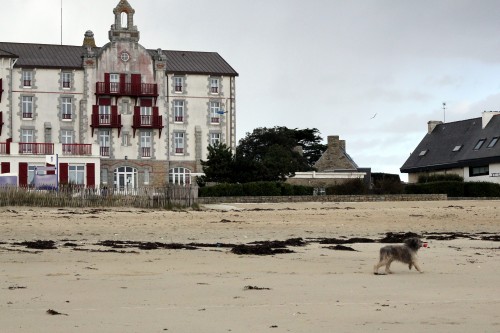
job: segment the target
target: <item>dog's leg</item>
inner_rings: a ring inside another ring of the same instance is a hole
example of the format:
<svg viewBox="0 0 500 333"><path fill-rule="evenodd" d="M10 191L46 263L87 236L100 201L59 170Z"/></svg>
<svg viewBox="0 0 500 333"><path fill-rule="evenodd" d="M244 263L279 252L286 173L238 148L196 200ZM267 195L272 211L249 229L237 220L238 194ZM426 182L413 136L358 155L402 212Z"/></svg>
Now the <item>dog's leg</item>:
<svg viewBox="0 0 500 333"><path fill-rule="evenodd" d="M423 273L423 272L420 268L417 262L415 261L413 261L413 265L416 269L418 272Z"/></svg>
<svg viewBox="0 0 500 333"><path fill-rule="evenodd" d="M374 274L378 274L378 271L380 267L388 265L387 264L387 259L385 258L381 258L379 262L374 266Z"/></svg>
<svg viewBox="0 0 500 333"><path fill-rule="evenodd" d="M385 270L386 274L392 274L392 271L390 270L390 266L393 260L391 259L390 258L387 262Z"/></svg>

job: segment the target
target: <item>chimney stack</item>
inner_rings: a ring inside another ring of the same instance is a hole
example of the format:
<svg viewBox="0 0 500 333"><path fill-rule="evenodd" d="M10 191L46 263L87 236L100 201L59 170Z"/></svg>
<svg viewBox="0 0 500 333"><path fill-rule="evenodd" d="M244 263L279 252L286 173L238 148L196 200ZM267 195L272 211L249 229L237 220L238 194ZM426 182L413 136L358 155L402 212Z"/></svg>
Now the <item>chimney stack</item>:
<svg viewBox="0 0 500 333"><path fill-rule="evenodd" d="M443 122L441 121L429 121L428 124L428 134L431 134L434 129L437 125L443 124Z"/></svg>

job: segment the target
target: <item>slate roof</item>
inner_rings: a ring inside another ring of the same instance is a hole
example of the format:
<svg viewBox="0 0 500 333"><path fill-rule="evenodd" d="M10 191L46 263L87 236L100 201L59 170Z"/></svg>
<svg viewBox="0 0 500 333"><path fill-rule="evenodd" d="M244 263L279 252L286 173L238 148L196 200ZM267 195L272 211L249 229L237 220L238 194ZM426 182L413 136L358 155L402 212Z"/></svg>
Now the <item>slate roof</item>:
<svg viewBox="0 0 500 333"><path fill-rule="evenodd" d="M50 68L83 69L82 57L86 51L86 47L80 46L57 45L45 44L17 43L0 42L0 57L14 57L19 59L14 67L31 68ZM232 76L238 76L238 74L218 53L214 52L174 51L163 50L163 52L167 57L167 73L180 74L180 73L189 74L223 75ZM152 54L158 52L155 50L147 50ZM94 49L97 53L100 48Z"/></svg>
<svg viewBox="0 0 500 333"><path fill-rule="evenodd" d="M445 123L437 125L431 133L426 135L400 169L404 173L411 173L424 171L439 170L459 167L472 166L479 166L492 163L500 163L500 140L491 148L486 148L494 137L500 137L500 115L494 115L483 130L482 125L482 118L475 118L461 121ZM474 148L480 139L486 139L481 148L476 150ZM457 151L453 151L456 146L463 146ZM427 151L425 155L420 156L422 151Z"/></svg>

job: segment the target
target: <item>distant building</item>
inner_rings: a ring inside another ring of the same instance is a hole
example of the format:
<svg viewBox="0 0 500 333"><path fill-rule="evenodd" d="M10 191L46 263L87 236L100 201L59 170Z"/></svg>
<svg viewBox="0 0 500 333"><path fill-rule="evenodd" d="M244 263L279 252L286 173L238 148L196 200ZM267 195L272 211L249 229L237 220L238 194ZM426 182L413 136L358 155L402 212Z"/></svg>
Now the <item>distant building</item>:
<svg viewBox="0 0 500 333"><path fill-rule="evenodd" d="M191 179L191 174L202 172L200 160L206 158L208 145L221 141L234 150L236 143L236 78L238 74L218 53L211 52L169 51L158 49L148 49L139 44L140 32L134 24L135 11L126 0L121 0L113 11L114 20L109 33L109 44L96 48L93 32L86 31L82 46L53 45L0 42L0 172L18 175L18 185L26 186L32 183L36 167L46 166L46 155L58 155L59 182L91 187L103 185L119 188L133 188L147 186L158 186L168 183L187 184Z"/></svg>
<svg viewBox="0 0 500 333"><path fill-rule="evenodd" d="M455 174L463 177L465 181L483 181L500 183L500 143L498 143L500 136L500 111L483 112L482 117L459 121L446 123L439 121L428 121L428 132L399 170L403 173L408 173L408 182L413 183L418 182L418 177L422 175L443 174Z"/></svg>
<svg viewBox="0 0 500 333"><path fill-rule="evenodd" d="M328 136L327 149L317 161L314 166L317 171L305 172L296 172L294 177L290 177L287 182L292 184L310 186L321 188L337 185L352 179L363 179L368 187L370 186L371 168L360 168L349 155L346 150L346 145L345 140L340 140L338 136Z"/></svg>

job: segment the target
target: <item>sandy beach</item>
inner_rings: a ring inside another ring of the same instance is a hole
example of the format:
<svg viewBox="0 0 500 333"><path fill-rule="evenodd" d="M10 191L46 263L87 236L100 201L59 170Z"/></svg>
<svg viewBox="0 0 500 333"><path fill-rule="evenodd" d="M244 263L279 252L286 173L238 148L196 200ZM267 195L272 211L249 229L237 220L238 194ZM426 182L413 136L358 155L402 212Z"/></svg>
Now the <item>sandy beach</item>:
<svg viewBox="0 0 500 333"><path fill-rule="evenodd" d="M500 201L465 201L343 203L237 204L205 205L199 210L173 211L153 211L128 208L108 209L89 209L0 207L0 332L372 332L500 332ZM378 251L388 232L398 235L410 232L420 235L429 246L418 251L422 274L401 263L392 263L392 275L373 275L373 267L378 259ZM262 248L276 252L261 255L233 253L237 245L247 245L246 249ZM337 250L339 244L354 251Z"/></svg>

